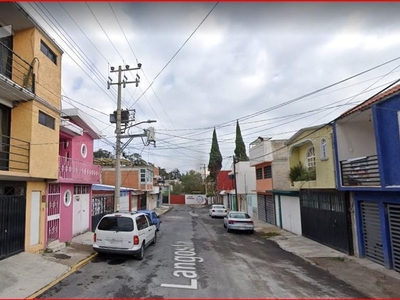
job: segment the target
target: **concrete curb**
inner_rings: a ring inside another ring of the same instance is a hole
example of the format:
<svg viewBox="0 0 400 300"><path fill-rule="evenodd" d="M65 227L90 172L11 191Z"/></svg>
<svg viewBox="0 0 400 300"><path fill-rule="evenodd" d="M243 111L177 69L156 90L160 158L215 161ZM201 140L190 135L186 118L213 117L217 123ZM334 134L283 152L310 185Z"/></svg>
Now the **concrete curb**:
<svg viewBox="0 0 400 300"><path fill-rule="evenodd" d="M65 273L48 284L39 290L24 299L34 299L36 298L54 286L62 280L64 279L84 266L88 263L95 257L97 256L97 253L93 253L88 257L80 261L76 264L70 267L70 269Z"/></svg>

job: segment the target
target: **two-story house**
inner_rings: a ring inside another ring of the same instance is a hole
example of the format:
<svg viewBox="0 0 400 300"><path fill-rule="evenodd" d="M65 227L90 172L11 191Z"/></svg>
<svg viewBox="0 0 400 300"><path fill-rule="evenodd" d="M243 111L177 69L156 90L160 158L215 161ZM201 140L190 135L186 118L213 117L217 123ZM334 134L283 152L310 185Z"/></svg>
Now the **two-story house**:
<svg viewBox="0 0 400 300"><path fill-rule="evenodd" d="M351 208L355 215L358 255L369 259L394 270L400 271L400 129L400 85L396 85L369 99L339 116L334 122L335 155L336 161L338 189L344 191L350 191L354 204Z"/></svg>
<svg viewBox="0 0 400 300"><path fill-rule="evenodd" d="M222 170L218 173L217 182L217 190L218 194L217 199L213 202L216 203L221 203L227 208L231 209L232 207L232 202L233 200L231 196L231 192L234 188L234 180L233 176L228 176L231 172L231 170Z"/></svg>
<svg viewBox="0 0 400 300"><path fill-rule="evenodd" d="M249 148L250 165L254 167L255 171L256 181L257 207L257 214L259 219L274 225L280 225L279 211L280 191L282 190L286 190L289 184L289 180L287 175L288 171L288 166L287 149L284 143L286 140L273 140L269 137L258 137L256 140L250 143Z"/></svg>
<svg viewBox="0 0 400 300"><path fill-rule="evenodd" d="M92 184L96 184L100 183L101 171L101 167L93 164L93 140L101 138L101 133L84 113L76 108L71 108L67 109L63 109L60 127L58 170L58 180L54 182L49 182L48 186L47 201L47 221L46 225L47 243L48 244L54 241L54 246L59 242L71 241L72 237L87 231L91 230L92 204Z"/></svg>
<svg viewBox="0 0 400 300"><path fill-rule="evenodd" d="M62 50L54 41L22 7L16 2L0 2L0 25L1 29L0 44L0 118L1 122L0 131L0 259L4 258L23 251L36 252L45 248L45 221L47 180L58 180L58 158L61 99L61 62Z"/></svg>
<svg viewBox="0 0 400 300"><path fill-rule="evenodd" d="M133 197L138 197L137 201L137 209L148 209L152 210L156 207L160 192L158 184L154 187L154 182L155 174L158 175L158 168L150 164L149 165L129 167L121 167L121 186L138 190L138 194ZM109 167L102 167L101 176L101 180L102 184L115 186L115 168ZM125 207L129 207L129 202L124 202L121 198L121 203L119 203L120 210Z"/></svg>
<svg viewBox="0 0 400 300"><path fill-rule="evenodd" d="M352 226L351 226L349 209L350 205L348 193L336 189L332 135L333 136L332 124L325 124L316 126L301 129L286 141L289 155L289 176L293 187L299 191L299 198L300 202L296 204L295 214L291 214L292 218L296 214L296 220L291 220L297 222L300 212L301 234L304 236L348 254L353 254ZM284 215L284 209L282 209Z"/></svg>

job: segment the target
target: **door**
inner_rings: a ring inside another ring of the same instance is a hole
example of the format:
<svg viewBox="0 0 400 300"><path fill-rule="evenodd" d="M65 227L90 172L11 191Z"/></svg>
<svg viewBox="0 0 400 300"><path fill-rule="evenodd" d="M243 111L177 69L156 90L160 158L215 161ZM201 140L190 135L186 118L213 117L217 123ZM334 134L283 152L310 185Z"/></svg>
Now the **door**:
<svg viewBox="0 0 400 300"><path fill-rule="evenodd" d="M390 238L392 257L392 261L393 269L399 272L400 272L400 205L393 204L389 204L388 206L389 224Z"/></svg>
<svg viewBox="0 0 400 300"><path fill-rule="evenodd" d="M368 202L360 201L361 214L362 228L361 228L364 245L365 252L365 256L369 259L379 264L384 265L384 259L382 239L381 230L381 225L379 213L379 208L378 203Z"/></svg>
<svg viewBox="0 0 400 300"><path fill-rule="evenodd" d="M283 228L295 234L302 235L300 211L300 201L299 197L281 196L281 204L282 224L282 228Z"/></svg>
<svg viewBox="0 0 400 300"><path fill-rule="evenodd" d="M60 184L56 183L51 183L48 185L47 208L47 243L59 239L60 227Z"/></svg>
<svg viewBox="0 0 400 300"><path fill-rule="evenodd" d="M75 185L74 188L73 216L73 236L75 236L85 232L89 230L90 222L89 200L90 198L89 190L89 186L83 185Z"/></svg>
<svg viewBox="0 0 400 300"><path fill-rule="evenodd" d="M259 219L265 222L267 222L266 209L266 205L264 195L259 195L258 193L257 198L258 216Z"/></svg>
<svg viewBox="0 0 400 300"><path fill-rule="evenodd" d="M136 218L136 222L138 230L138 234L140 242L141 244L144 240L146 246L149 242L149 220L147 216L145 215L141 215L137 217Z"/></svg>
<svg viewBox="0 0 400 300"><path fill-rule="evenodd" d="M0 186L0 259L2 259L24 251L25 235L26 204L25 185L20 183L9 183L3 182Z"/></svg>
<svg viewBox="0 0 400 300"><path fill-rule="evenodd" d="M269 195L266 195L265 198L266 216L266 221L271 224L274 225L276 224L275 219L275 207L273 197Z"/></svg>
<svg viewBox="0 0 400 300"><path fill-rule="evenodd" d="M31 208L30 229L30 246L36 245L39 244L40 232L40 201L41 195L40 191L33 191L31 194Z"/></svg>

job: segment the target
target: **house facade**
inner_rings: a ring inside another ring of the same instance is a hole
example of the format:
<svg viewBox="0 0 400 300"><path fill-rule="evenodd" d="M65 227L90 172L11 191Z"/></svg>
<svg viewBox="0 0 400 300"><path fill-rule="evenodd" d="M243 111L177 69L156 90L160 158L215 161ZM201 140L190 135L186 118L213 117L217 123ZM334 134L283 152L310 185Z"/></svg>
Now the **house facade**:
<svg viewBox="0 0 400 300"><path fill-rule="evenodd" d="M100 184L101 171L101 167L93 164L93 140L102 138L100 132L84 113L77 108L63 109L60 127L59 148L59 162L58 179L56 182L49 182L47 196L47 220L46 224L47 240L47 245L53 241L62 242L71 241L73 237L82 233L90 230L92 225L91 219L92 213L92 184Z"/></svg>
<svg viewBox="0 0 400 300"><path fill-rule="evenodd" d="M351 222L349 193L336 190L334 154L333 149L333 130L331 124L323 125L315 126L301 129L288 139L286 143L289 155L290 178L292 186L299 191L298 198L299 202L294 200L295 205L292 207L296 213L296 219L297 227L301 225L301 234L304 236L342 252L353 255L352 223ZM285 215L284 208L281 213Z"/></svg>
<svg viewBox="0 0 400 300"><path fill-rule="evenodd" d="M230 191L234 189L234 180L232 176L229 176L229 173L231 173L231 170L222 170L218 173L217 182L217 188L218 196L214 203L218 203L222 204L227 208L229 208L228 204L230 204L231 200L229 199L230 195Z"/></svg>
<svg viewBox="0 0 400 300"><path fill-rule="evenodd" d="M289 181L287 176L288 170L288 160L286 147L283 140L273 140L268 137L259 137L249 145L249 149L250 165L254 167L256 182L257 212L257 217L261 220L269 223L275 225L279 224L279 211L277 214L277 204L274 195L274 191L278 191L287 188Z"/></svg>
<svg viewBox="0 0 400 300"><path fill-rule="evenodd" d="M45 233L47 180L58 180L58 149L60 122L61 96L61 64L62 50L38 24L18 3L2 2L0 6L0 26L9 30L9 35L3 35L0 39L0 117L1 121L0 140L0 259L4 258L23 251L36 252L45 248Z"/></svg>
<svg viewBox="0 0 400 300"><path fill-rule="evenodd" d="M346 112L334 121L334 130L336 166L337 170L336 177L338 184L338 189L351 192L351 196L354 204L352 208L355 224L356 252L358 256L363 257L400 272L400 129L400 85L396 85Z"/></svg>
<svg viewBox="0 0 400 300"><path fill-rule="evenodd" d="M126 167L121 167L121 185L127 188L138 190L138 194L133 196L137 198L136 202L137 204L137 209L149 209L151 210L157 207L157 203L160 203L161 191L156 180L159 175L159 169L151 165L144 166ZM101 183L103 184L115 186L115 168L106 167L102 167L101 176ZM121 199L120 205L119 209L130 206L128 202Z"/></svg>

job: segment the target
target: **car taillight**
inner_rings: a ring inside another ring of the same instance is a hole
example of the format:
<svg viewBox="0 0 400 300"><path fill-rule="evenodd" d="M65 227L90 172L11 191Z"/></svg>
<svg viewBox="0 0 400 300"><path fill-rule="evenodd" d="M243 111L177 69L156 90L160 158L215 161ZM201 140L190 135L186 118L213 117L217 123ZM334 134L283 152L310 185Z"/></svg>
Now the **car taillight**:
<svg viewBox="0 0 400 300"><path fill-rule="evenodd" d="M252 220L247 222L250 224L253 224L253 221Z"/></svg>
<svg viewBox="0 0 400 300"><path fill-rule="evenodd" d="M139 238L136 234L133 238L133 241L134 245L138 245L139 243Z"/></svg>
<svg viewBox="0 0 400 300"><path fill-rule="evenodd" d="M227 222L230 224L234 224L236 222L231 220Z"/></svg>
<svg viewBox="0 0 400 300"><path fill-rule="evenodd" d="M96 243L97 239L96 233L94 233L93 238L94 243Z"/></svg>

